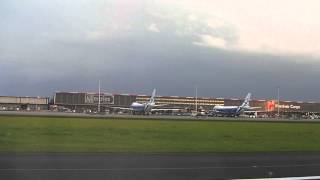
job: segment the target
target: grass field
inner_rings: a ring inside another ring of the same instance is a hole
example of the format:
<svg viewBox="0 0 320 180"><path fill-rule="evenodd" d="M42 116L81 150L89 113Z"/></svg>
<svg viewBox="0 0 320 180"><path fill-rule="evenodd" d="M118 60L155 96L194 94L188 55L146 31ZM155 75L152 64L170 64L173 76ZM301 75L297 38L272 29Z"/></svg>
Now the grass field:
<svg viewBox="0 0 320 180"><path fill-rule="evenodd" d="M285 123L241 122L188 121L148 120L127 120L82 118L38 117L0 116L0 152L138 152L146 152L150 153L157 152L264 152L287 151L320 151L320 124L316 123Z"/></svg>

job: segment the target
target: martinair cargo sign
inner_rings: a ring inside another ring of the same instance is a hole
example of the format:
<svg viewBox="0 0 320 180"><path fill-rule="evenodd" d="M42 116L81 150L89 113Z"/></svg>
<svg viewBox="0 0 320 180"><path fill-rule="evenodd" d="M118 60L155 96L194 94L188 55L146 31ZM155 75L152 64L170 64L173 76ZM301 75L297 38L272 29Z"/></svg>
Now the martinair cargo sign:
<svg viewBox="0 0 320 180"><path fill-rule="evenodd" d="M276 104L275 106L277 109L279 105L279 108L284 109L294 109L298 110L301 109L301 106L295 105L289 104L291 105L283 105L279 104L281 105Z"/></svg>
<svg viewBox="0 0 320 180"><path fill-rule="evenodd" d="M100 103L103 104L114 104L114 96L110 94L101 94L100 97ZM86 94L85 101L86 104L98 104L99 100L99 95L97 94Z"/></svg>
<svg viewBox="0 0 320 180"><path fill-rule="evenodd" d="M301 108L301 106L292 104L282 104L278 105L275 101L268 101L266 105L266 109L269 111L273 111L277 108L279 107L279 109L285 109L300 110Z"/></svg>

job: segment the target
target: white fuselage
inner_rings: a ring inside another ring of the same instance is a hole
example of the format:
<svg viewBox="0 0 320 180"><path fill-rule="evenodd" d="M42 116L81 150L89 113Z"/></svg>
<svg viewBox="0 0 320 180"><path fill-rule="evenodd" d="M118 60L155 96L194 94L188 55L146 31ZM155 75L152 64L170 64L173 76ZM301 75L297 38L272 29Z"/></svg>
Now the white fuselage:
<svg viewBox="0 0 320 180"><path fill-rule="evenodd" d="M130 107L131 107L133 111L138 112L142 112L146 113L150 112L155 105L155 103L148 103L150 102L144 103L142 104L137 102L133 102Z"/></svg>

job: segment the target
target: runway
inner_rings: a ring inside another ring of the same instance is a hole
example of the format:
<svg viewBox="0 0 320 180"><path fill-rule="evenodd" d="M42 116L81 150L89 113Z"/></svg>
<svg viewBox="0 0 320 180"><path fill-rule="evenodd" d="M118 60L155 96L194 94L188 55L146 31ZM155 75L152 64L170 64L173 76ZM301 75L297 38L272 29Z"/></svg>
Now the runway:
<svg viewBox="0 0 320 180"><path fill-rule="evenodd" d="M86 118L115 119L130 119L134 120L138 119L159 120L189 120L194 121L192 120L203 121L225 121L248 122L273 122L306 123L320 123L320 119L288 119L266 118L259 118L227 117L206 117L208 116L200 117L185 116L163 115L142 115L120 114L92 114L63 112L41 111L0 111L0 115L5 116L29 116L52 117L71 117Z"/></svg>
<svg viewBox="0 0 320 180"><path fill-rule="evenodd" d="M41 179L52 179L66 180L105 179L118 180L122 179L141 180L157 179L176 180L187 180L202 179L206 180L217 179L258 178L314 176L320 176L320 153L279 153L257 154L115 154L109 153L105 154L64 154L54 153L52 154L0 154L0 179L28 179L32 180Z"/></svg>

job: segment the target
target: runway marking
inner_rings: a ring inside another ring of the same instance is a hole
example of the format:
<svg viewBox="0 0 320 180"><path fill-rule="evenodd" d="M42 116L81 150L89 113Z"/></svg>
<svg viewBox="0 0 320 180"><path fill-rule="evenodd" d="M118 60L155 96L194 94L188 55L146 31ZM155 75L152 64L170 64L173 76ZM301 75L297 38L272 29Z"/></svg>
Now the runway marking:
<svg viewBox="0 0 320 180"><path fill-rule="evenodd" d="M297 164L295 165L268 165L240 166L222 166L202 167L174 167L170 168L170 167L149 168L46 168L4 168L0 169L0 173L2 171L131 171L160 170L195 170L216 169L234 169L255 168L279 168L300 167L305 167L320 166L320 164Z"/></svg>
<svg viewBox="0 0 320 180"><path fill-rule="evenodd" d="M236 180L316 180L320 179L320 176L308 176L310 177L306 176L308 177L293 177L277 178L267 178L251 179L233 179Z"/></svg>

